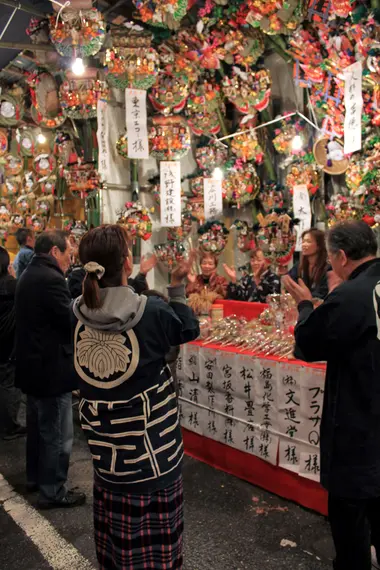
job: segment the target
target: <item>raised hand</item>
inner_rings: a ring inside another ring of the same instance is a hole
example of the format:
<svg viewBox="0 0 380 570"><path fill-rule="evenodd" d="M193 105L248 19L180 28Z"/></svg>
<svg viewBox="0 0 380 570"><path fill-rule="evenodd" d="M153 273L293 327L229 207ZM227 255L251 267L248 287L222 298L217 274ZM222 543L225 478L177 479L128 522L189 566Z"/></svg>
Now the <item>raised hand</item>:
<svg viewBox="0 0 380 570"><path fill-rule="evenodd" d="M196 252L193 250L191 250L187 259L182 259L171 273L171 285L178 285L182 283L186 276L189 280L189 273L191 276L191 269L194 261L196 257ZM196 278L194 274L194 280L189 282L194 282Z"/></svg>
<svg viewBox="0 0 380 570"><path fill-rule="evenodd" d="M288 275L283 278L282 282L284 286L288 292L293 298L296 301L297 305L301 302L306 300L311 302L312 298L312 295L310 291L303 281L302 279L298 279L298 283L293 280L289 275Z"/></svg>
<svg viewBox="0 0 380 570"><path fill-rule="evenodd" d="M154 254L150 256L143 256L140 263L140 267L139 272L143 275L145 275L152 269L157 265L157 258Z"/></svg>
<svg viewBox="0 0 380 570"><path fill-rule="evenodd" d="M226 264L223 264L223 268L227 276L232 283L236 283L237 279L236 271L235 269L230 267Z"/></svg>

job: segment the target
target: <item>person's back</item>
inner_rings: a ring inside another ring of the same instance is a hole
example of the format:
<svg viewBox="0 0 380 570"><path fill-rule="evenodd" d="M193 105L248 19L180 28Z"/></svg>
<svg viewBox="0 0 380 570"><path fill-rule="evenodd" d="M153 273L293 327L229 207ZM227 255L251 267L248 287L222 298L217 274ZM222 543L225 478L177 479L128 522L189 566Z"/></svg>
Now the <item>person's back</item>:
<svg viewBox="0 0 380 570"><path fill-rule="evenodd" d="M176 396L169 366L165 363L165 356L174 343L184 343L195 339L199 334L199 324L193 312L186 304L183 280L191 267L191 260L180 265L172 274L172 287L168 288L169 304L156 297L139 296L126 284L132 268L125 230L119 226L104 226L90 231L83 237L79 251L81 260L87 273L83 288L83 296L74 302L74 311L77 321L74 337L74 355L75 367L80 378L80 414L82 426L92 455L95 473L94 504L95 538L99 562L104 567L117 569L145 565L150 568L165 568L172 570L182 568L183 495L181 471L183 448Z"/></svg>
<svg viewBox="0 0 380 570"><path fill-rule="evenodd" d="M15 258L13 263L15 270L16 274L16 278L19 279L29 264L34 254L35 238L34 231L28 228L19 228L16 233L16 239L20 248L20 249Z"/></svg>
<svg viewBox="0 0 380 570"><path fill-rule="evenodd" d="M71 300L64 275L70 265L70 247L66 232L55 230L49 230L38 237L35 248L35 255L20 279L16 291L16 384L27 396L27 484L30 489L38 489L40 493L38 505L43 509L73 507L84 503L85 495L66 490L66 483L73 438L72 407L72 391L78 387L73 361Z"/></svg>

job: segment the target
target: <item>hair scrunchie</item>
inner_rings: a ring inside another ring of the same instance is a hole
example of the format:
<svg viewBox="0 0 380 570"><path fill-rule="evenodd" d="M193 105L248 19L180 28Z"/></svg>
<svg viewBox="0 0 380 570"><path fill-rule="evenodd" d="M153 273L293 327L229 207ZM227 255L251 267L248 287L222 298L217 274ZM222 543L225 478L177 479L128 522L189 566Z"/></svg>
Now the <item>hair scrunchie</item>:
<svg viewBox="0 0 380 570"><path fill-rule="evenodd" d="M105 273L105 268L96 262L89 262L83 266L86 273L93 274L95 274L98 280L101 280Z"/></svg>

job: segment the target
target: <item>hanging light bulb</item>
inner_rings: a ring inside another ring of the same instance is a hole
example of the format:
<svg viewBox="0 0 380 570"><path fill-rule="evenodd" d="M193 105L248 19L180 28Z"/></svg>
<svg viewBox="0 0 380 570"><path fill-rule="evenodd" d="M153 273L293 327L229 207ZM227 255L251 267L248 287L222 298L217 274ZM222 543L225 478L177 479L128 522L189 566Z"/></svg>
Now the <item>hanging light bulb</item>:
<svg viewBox="0 0 380 570"><path fill-rule="evenodd" d="M213 178L217 180L223 180L224 176L222 168L216 167L213 172L212 175Z"/></svg>
<svg viewBox="0 0 380 570"><path fill-rule="evenodd" d="M42 132L38 134L37 139L38 143L40 144L44 144L46 141L46 137Z"/></svg>
<svg viewBox="0 0 380 570"><path fill-rule="evenodd" d="M303 140L301 136L297 134L298 135L295 135L292 141L292 150L295 152L299 152L303 147Z"/></svg>
<svg viewBox="0 0 380 570"><path fill-rule="evenodd" d="M85 70L85 66L82 58L76 58L72 64L72 68L71 66L72 71L75 75L79 76L83 75L83 74Z"/></svg>

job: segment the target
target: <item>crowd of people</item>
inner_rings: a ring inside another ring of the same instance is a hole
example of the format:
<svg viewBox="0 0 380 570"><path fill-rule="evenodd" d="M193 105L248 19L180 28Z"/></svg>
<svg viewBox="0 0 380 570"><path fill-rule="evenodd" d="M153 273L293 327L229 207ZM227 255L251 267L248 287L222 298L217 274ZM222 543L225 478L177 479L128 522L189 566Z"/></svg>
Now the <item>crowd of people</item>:
<svg viewBox="0 0 380 570"><path fill-rule="evenodd" d="M80 397L79 411L82 428L88 442L94 469L94 521L96 550L100 569L182 569L183 497L181 469L183 450L174 380L178 346L199 337L199 321L185 299L208 289L218 298L264 302L268 295L287 290L298 303L299 319L295 331L295 355L306 361L328 361L321 432L321 483L329 491L329 515L336 551L335 570L371 570L371 543L380 557L380 314L380 261L377 257L377 242L371 229L363 222L346 222L335 226L326 234L314 228L303 233L301 260L281 281L258 249L250 254L250 271L238 281L235 269L224 264L227 279L217 274L217 258L206 253L200 259L200 275L193 274L195 256L193 252L172 271L167 296L148 289L146 276L156 263L154 256L142 259L138 275L132 280L133 265L128 235L121 225L103 225L86 233L79 243L62 230L47 230L37 237L27 228L16 233L20 250L12 264L8 251L0 247L0 383L7 413L4 439L26 435L26 491L39 493L37 505L40 509L79 507L87 499L82 492L66 488L73 439L72 392L79 389ZM19 423L21 392L27 396L27 428ZM318 306L313 302L317 297L322 301Z"/></svg>

